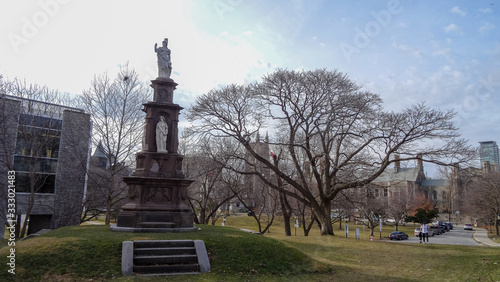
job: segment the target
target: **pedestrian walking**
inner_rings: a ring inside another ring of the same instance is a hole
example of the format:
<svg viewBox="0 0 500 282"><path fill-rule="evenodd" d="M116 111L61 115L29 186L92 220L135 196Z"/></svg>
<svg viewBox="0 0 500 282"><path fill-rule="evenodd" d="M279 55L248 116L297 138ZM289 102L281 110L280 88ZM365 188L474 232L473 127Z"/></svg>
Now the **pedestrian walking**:
<svg viewBox="0 0 500 282"><path fill-rule="evenodd" d="M428 225L426 224L422 224L420 230L422 231L420 232L422 235L422 240L423 244L427 244L429 243L429 239L428 232L429 232Z"/></svg>

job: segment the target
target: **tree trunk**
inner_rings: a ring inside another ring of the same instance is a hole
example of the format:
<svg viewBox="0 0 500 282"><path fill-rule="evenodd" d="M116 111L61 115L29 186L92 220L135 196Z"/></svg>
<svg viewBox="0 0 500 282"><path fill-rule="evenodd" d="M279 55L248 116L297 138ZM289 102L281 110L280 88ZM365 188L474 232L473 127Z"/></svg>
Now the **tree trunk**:
<svg viewBox="0 0 500 282"><path fill-rule="evenodd" d="M208 218L206 218L206 215L204 207L202 210L201 208L199 219L200 217L200 223L203 224L208 224Z"/></svg>
<svg viewBox="0 0 500 282"><path fill-rule="evenodd" d="M111 213L113 197L112 196L114 190L115 182L115 174L113 170L112 169L110 181L110 185L106 201L106 208L105 221L105 225L110 225Z"/></svg>
<svg viewBox="0 0 500 282"><path fill-rule="evenodd" d="M30 198L28 208L27 208L25 217L19 237L20 238L24 238L26 235L26 231L28 224L30 216L31 211L34 204L34 194L30 194Z"/></svg>
<svg viewBox="0 0 500 282"><path fill-rule="evenodd" d="M334 235L332 221L331 223L330 214L330 205L328 202L326 205L324 202L322 207L313 207L313 211L317 219L320 224L320 234L323 235Z"/></svg>
<svg viewBox="0 0 500 282"><path fill-rule="evenodd" d="M289 205L285 194L284 193L280 193L280 200L281 208L283 216L284 221L285 233L286 236L291 236L291 228L290 224L291 214L291 210Z"/></svg>
<svg viewBox="0 0 500 282"><path fill-rule="evenodd" d="M31 187L31 192L29 196L29 201L25 217L20 234L19 235L20 238L24 238L26 235L26 231L30 216L31 211L34 205L35 188L32 186L35 184L32 184ZM34 183L35 179L34 181L32 177L32 183Z"/></svg>
<svg viewBox="0 0 500 282"><path fill-rule="evenodd" d="M261 223L259 218L255 216L253 216L256 221L257 221L258 227L260 233L264 233L262 231L262 228Z"/></svg>
<svg viewBox="0 0 500 282"><path fill-rule="evenodd" d="M105 221L105 225L109 225L110 223L111 210L109 197L108 197L106 206Z"/></svg>
<svg viewBox="0 0 500 282"><path fill-rule="evenodd" d="M312 218L311 217L311 222L306 226L305 216L304 218L303 216L303 226L304 236L308 236L309 233L315 221L316 220L314 214Z"/></svg>

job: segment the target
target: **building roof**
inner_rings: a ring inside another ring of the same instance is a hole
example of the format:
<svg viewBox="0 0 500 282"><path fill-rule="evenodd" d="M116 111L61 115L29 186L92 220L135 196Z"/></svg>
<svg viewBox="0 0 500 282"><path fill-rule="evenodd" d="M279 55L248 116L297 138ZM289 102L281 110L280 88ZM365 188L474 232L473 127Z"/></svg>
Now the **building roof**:
<svg viewBox="0 0 500 282"><path fill-rule="evenodd" d="M402 181L411 181L416 182L418 178L419 173L419 169L416 167L412 168L399 168L397 173L394 173L394 169L393 168L389 168L382 173L374 182L381 182Z"/></svg>
<svg viewBox="0 0 500 282"><path fill-rule="evenodd" d="M98 145L93 154L93 157L103 158L107 158L106 155L104 148L101 141L100 141Z"/></svg>
<svg viewBox="0 0 500 282"><path fill-rule="evenodd" d="M423 187L435 187L448 186L449 182L447 179L426 179L422 181L420 185Z"/></svg>

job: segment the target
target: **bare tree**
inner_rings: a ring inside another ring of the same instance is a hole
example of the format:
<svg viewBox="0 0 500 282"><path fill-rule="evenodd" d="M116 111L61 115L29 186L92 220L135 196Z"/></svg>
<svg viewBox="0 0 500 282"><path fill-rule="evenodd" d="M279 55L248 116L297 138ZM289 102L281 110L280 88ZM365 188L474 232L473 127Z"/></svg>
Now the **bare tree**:
<svg viewBox="0 0 500 282"><path fill-rule="evenodd" d="M189 110L188 119L194 123L194 130L202 134L230 137L238 141L245 150L295 190L286 190L261 176L266 184L310 206L321 226L321 235L334 234L330 216L333 201L342 190L353 188L360 188L374 181L393 161L391 157L395 154L401 155L401 161L413 160L420 153L424 161L445 165L467 161L473 157L473 152L465 140L459 139L458 129L453 124L454 110L443 111L431 109L424 104L412 106L399 113L387 112L382 109L382 101L378 95L364 91L345 75L337 71L321 70L311 71L296 71L280 70L264 77L262 82L246 86L232 85L211 91L197 98L196 102ZM266 126L266 121L276 124L275 128L288 136L286 142L275 144L287 152L293 161L295 177L283 171L266 156L261 155L249 144L248 137ZM307 162L315 180L312 186L306 177L305 166Z"/></svg>
<svg viewBox="0 0 500 282"><path fill-rule="evenodd" d="M225 174L232 173L224 168L227 160L225 150L232 145L222 140L218 141L203 138L196 140L191 139L187 134L183 134L183 138L181 138L181 149L185 157L183 164L184 168L183 170L187 178L195 181L188 188L189 203L195 216L195 224L207 224L211 221L214 225L216 221L225 211L221 211L221 207L225 205L236 196L238 189L230 189Z"/></svg>
<svg viewBox="0 0 500 282"><path fill-rule="evenodd" d="M89 89L85 90L80 98L80 106L92 114L93 130L93 143L95 147L102 142L107 159L109 175L109 181L103 182L100 190L102 197L106 199L106 214L105 223L109 225L112 212L122 201L126 196L126 187L122 180L122 176L126 175L129 168L133 162L132 154L140 149L144 120L144 113L140 110L141 104L146 103L150 93L139 79L138 74L127 66L121 68L115 79L111 79L107 73L95 76Z"/></svg>
<svg viewBox="0 0 500 282"><path fill-rule="evenodd" d="M404 186L397 187L399 186L394 187L397 189L391 189L391 195L388 200L387 211L387 215L395 220L395 230L398 231L399 223L404 221L405 218L411 210L415 209L415 200L414 202L415 195L415 190Z"/></svg>
<svg viewBox="0 0 500 282"><path fill-rule="evenodd" d="M387 198L381 198L377 196L375 190L377 186L371 185L367 185L362 189L350 189L346 191L343 191L338 195L345 198L344 202L350 204L350 209L357 211L351 215L356 220L357 220L370 229L370 235L374 237L374 230L379 224L379 218L386 216L387 210Z"/></svg>
<svg viewBox="0 0 500 282"><path fill-rule="evenodd" d="M106 199L103 195L107 194L102 190L110 186L110 178L109 171L103 169L91 161L87 175L87 190L82 204L83 208L81 219L81 223L93 220L98 218L105 213Z"/></svg>
<svg viewBox="0 0 500 282"><path fill-rule="evenodd" d="M498 217L500 214L500 172L492 171L487 173L482 177L477 179L473 184L473 192L468 198L469 210L473 216L483 220L486 223L493 223L496 231L496 235L500 235L499 230Z"/></svg>

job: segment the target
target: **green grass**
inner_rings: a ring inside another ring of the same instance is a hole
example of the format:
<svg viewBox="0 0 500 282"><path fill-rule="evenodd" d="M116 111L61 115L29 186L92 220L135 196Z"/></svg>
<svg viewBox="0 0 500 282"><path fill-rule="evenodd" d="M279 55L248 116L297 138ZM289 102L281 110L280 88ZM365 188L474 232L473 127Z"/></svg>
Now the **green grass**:
<svg viewBox="0 0 500 282"><path fill-rule="evenodd" d="M9 252L8 248L0 249L0 261L3 266L0 276L0 281L42 281L106 280L115 279L126 281L163 281L166 277L122 277L120 272L121 242L127 240L162 239L199 239L205 241L211 262L211 274L168 277L169 280L180 281L380 281L500 281L500 248L467 246L410 244L378 240L378 227L375 231L375 241L363 240L363 233L360 240L354 239L354 228L361 228L350 224L351 230L349 238L345 238L342 230L335 225L336 236L319 236L316 226L311 232L309 237L304 237L301 230L297 229L297 236L284 236L282 222L277 221L269 233L262 236L236 230L242 228L256 230L256 224L250 216L227 217L226 227L221 227L221 220L214 226L199 225L203 231L184 233L139 233L111 232L107 226L93 226L67 227L55 230L38 237L16 242L16 276L7 273L6 258ZM384 227L382 237L387 236L394 227ZM399 228L410 234L414 227L412 225ZM367 238L369 231L365 229Z"/></svg>
<svg viewBox="0 0 500 282"><path fill-rule="evenodd" d="M202 230L197 232L179 233L138 233L110 232L108 226L81 226L60 228L38 237L16 242L16 275L8 274L6 268L0 275L0 280L7 281L13 278L19 281L32 281L83 278L108 279L121 276L121 242L128 240L167 239L200 239L205 242L211 261L212 273L202 276L208 279L216 277L229 277L269 275L273 276L286 275L308 274L320 271L328 271L326 264L319 263L296 249L274 239L239 231L232 228L226 228L215 226L201 226ZM6 266L6 257L8 253L8 248L2 248L0 252L2 265Z"/></svg>

